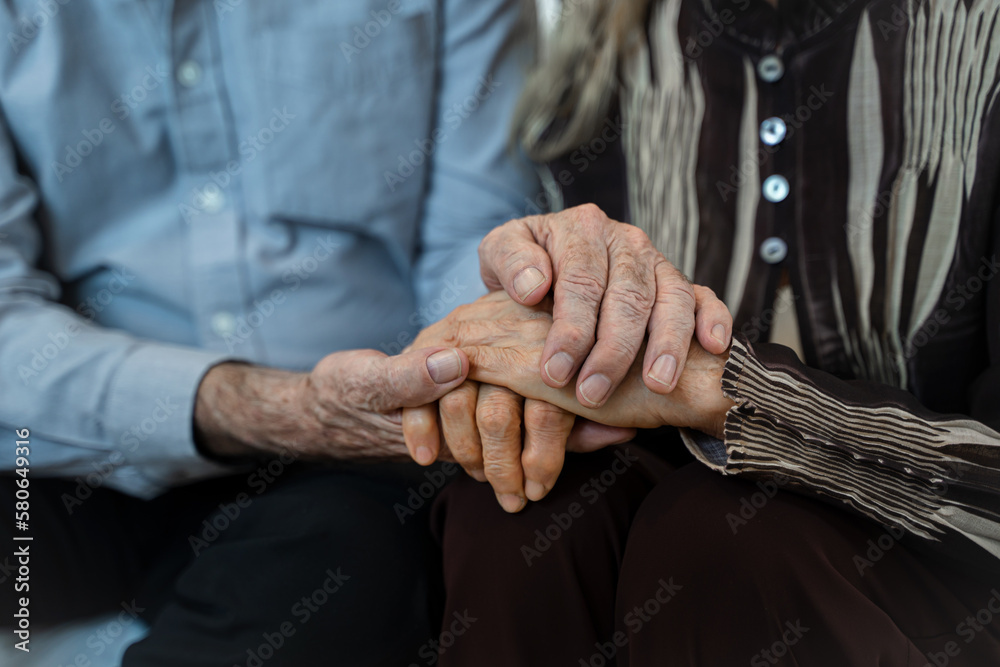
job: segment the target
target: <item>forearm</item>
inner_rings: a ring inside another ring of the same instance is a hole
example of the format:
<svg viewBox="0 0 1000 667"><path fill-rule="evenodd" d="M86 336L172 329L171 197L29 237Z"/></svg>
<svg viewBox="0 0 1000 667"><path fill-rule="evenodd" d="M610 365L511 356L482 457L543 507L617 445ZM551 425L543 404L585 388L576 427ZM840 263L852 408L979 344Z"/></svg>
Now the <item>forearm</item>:
<svg viewBox="0 0 1000 667"><path fill-rule="evenodd" d="M222 459L271 456L290 449L294 450L321 430L314 419L310 419L303 405L304 388L309 379L306 374L231 362L214 366L205 376L198 390L194 412L195 439L200 449L208 455Z"/></svg>

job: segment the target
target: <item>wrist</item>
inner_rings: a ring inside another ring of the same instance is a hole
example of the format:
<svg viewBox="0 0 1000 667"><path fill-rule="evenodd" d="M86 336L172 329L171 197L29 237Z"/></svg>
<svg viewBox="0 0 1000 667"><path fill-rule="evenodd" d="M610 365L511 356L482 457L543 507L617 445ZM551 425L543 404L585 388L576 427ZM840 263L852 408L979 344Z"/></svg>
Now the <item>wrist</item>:
<svg viewBox="0 0 1000 667"><path fill-rule="evenodd" d="M301 439L304 425L310 421L303 418L301 394L305 378L304 374L234 362L226 362L211 368L203 378L197 393L194 414L194 428L195 440L200 450L209 456L223 460L272 456L294 447Z"/></svg>
<svg viewBox="0 0 1000 667"><path fill-rule="evenodd" d="M722 389L722 379L729 352L718 355L709 354L693 341L683 373L674 392L681 398L683 419L674 418L673 424L694 429L720 439L724 439L724 428L728 411L736 404L725 396Z"/></svg>

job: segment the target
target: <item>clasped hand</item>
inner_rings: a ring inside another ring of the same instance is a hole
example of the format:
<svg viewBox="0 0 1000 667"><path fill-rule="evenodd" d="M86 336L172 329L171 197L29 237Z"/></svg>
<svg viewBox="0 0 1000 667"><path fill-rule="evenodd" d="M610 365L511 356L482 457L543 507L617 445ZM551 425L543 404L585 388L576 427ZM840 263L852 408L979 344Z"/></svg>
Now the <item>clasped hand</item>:
<svg viewBox="0 0 1000 667"><path fill-rule="evenodd" d="M488 235L479 249L484 283L496 291L469 305L458 308L442 321L422 331L412 347L463 347L471 363L469 379L434 405L403 410L403 429L407 447L414 459L425 466L439 457L455 458L473 478L491 483L503 508L513 512L549 493L562 467L565 451L588 451L632 438L636 429L671 424L718 433L730 402L721 395L722 354L728 347L732 322L728 311L709 289L692 285L654 249L640 229L607 219L595 206L583 206L556 214L511 221Z"/></svg>

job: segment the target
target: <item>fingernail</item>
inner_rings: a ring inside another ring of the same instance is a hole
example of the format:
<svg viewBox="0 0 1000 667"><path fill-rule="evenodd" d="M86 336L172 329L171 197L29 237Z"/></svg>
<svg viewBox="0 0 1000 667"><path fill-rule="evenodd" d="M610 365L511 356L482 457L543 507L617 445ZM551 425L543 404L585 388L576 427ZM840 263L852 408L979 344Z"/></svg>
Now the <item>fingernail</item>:
<svg viewBox="0 0 1000 667"><path fill-rule="evenodd" d="M462 368L462 361L457 351L453 349L449 350L442 350L428 357L426 364L429 373L433 381L438 384L444 384L453 381L461 376Z"/></svg>
<svg viewBox="0 0 1000 667"><path fill-rule="evenodd" d="M509 513L515 513L521 510L525 503L525 500L520 496L513 494L498 494L497 498L503 509Z"/></svg>
<svg viewBox="0 0 1000 667"><path fill-rule="evenodd" d="M595 406L601 403L606 397L611 385L610 379L600 373L589 376L580 386L580 392L584 399Z"/></svg>
<svg viewBox="0 0 1000 667"><path fill-rule="evenodd" d="M725 338L726 332L725 327L721 324L716 324L713 328L711 333L712 337L719 341L721 343L725 345L726 343Z"/></svg>
<svg viewBox="0 0 1000 667"><path fill-rule="evenodd" d="M528 499L535 501L541 500L545 494L545 487L539 482L532 480L528 480L525 485L525 493Z"/></svg>
<svg viewBox="0 0 1000 667"><path fill-rule="evenodd" d="M540 270L534 267L529 267L519 272L515 277L513 281L513 287L520 300L524 300L545 281L545 277Z"/></svg>
<svg viewBox="0 0 1000 667"><path fill-rule="evenodd" d="M574 365L574 361L568 353L562 352L558 352L550 358L543 368L551 381L560 384L564 384L568 381Z"/></svg>
<svg viewBox="0 0 1000 667"><path fill-rule="evenodd" d="M671 386L678 363L673 355L661 355L654 363L648 372L647 376L659 383L666 386Z"/></svg>
<svg viewBox="0 0 1000 667"><path fill-rule="evenodd" d="M421 465L426 466L433 462L433 455L430 449L424 446L419 446L416 451L416 461Z"/></svg>

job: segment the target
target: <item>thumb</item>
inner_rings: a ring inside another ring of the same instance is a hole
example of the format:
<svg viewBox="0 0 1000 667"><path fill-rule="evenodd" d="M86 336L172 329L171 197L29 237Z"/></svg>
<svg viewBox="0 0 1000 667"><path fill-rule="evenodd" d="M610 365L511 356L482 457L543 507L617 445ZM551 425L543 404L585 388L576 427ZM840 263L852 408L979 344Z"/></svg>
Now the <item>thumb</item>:
<svg viewBox="0 0 1000 667"><path fill-rule="evenodd" d="M481 276L485 285L492 291L502 288L516 302L527 305L537 304L548 293L552 283L552 267L548 252L537 242L534 234L527 223L529 219L510 222L494 230L484 238L479 249Z"/></svg>
<svg viewBox="0 0 1000 667"><path fill-rule="evenodd" d="M384 380L382 402L386 409L421 406L435 401L463 383L468 373L470 366L468 358L461 349L432 347L413 350L390 357L385 357L379 360Z"/></svg>

